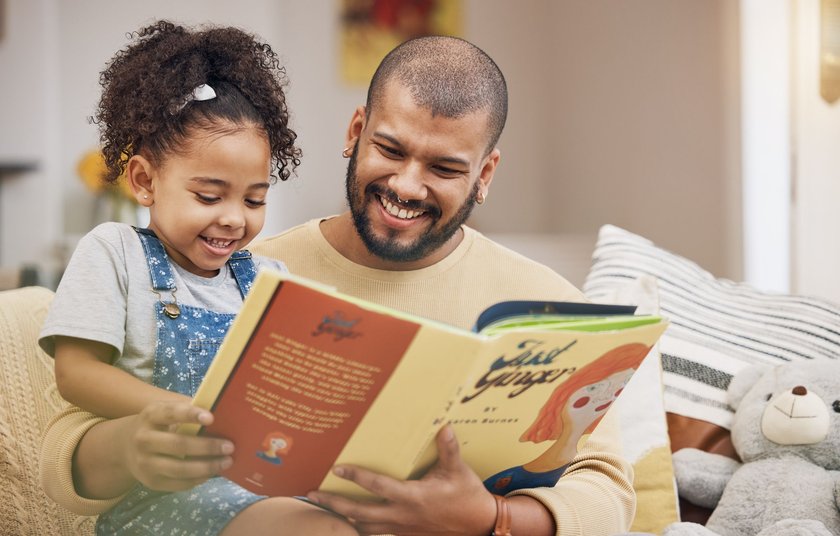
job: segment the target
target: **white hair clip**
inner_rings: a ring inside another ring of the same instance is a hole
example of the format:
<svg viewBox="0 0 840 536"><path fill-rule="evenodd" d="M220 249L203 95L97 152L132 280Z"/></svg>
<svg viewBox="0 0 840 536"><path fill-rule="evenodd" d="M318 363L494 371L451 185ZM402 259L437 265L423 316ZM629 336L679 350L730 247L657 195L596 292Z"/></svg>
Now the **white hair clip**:
<svg viewBox="0 0 840 536"><path fill-rule="evenodd" d="M204 101L216 98L217 95L214 89L208 84L200 84L191 93L187 95L181 104L172 110L173 115L178 113L188 104L193 101Z"/></svg>
<svg viewBox="0 0 840 536"><path fill-rule="evenodd" d="M212 87L207 84L201 84L194 89L192 93L192 100L201 101L211 100L217 96L215 91Z"/></svg>

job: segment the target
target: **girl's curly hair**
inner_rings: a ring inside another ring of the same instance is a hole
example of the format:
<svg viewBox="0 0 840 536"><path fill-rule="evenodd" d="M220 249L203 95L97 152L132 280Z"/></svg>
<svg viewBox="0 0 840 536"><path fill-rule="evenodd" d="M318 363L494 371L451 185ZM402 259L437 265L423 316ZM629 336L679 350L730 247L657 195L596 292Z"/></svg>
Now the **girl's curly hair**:
<svg viewBox="0 0 840 536"><path fill-rule="evenodd" d="M272 161L272 176L285 181L300 163L301 151L294 144L297 136L288 126L289 117L283 88L287 83L285 71L271 47L242 30L230 27L209 27L192 30L165 20L160 20L128 36L136 40L115 55L99 76L103 92L92 122L99 125L103 155L107 166L106 181L114 183L123 172L130 157L141 152L157 164L162 163L170 152L179 152L197 128L220 132L229 131L225 123L239 127L255 125L265 130L269 143ZM211 86L218 97L203 101L190 100L193 90L202 83Z"/></svg>

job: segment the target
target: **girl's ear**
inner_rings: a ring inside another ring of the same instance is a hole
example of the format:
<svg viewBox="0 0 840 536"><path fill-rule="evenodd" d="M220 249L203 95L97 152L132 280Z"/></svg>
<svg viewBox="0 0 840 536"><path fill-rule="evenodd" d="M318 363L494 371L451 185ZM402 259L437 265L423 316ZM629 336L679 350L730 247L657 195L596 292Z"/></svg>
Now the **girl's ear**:
<svg viewBox="0 0 840 536"><path fill-rule="evenodd" d="M152 178L153 172L153 166L147 159L140 155L134 155L127 161L125 176L136 200L141 206L148 207L152 206L154 202L154 182Z"/></svg>

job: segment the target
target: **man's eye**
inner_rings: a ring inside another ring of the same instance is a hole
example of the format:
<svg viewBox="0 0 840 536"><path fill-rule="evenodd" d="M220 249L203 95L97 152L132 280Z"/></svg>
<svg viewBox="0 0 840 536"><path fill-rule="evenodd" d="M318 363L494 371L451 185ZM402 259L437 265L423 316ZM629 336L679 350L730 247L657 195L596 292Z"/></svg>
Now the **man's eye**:
<svg viewBox="0 0 840 536"><path fill-rule="evenodd" d="M397 157L402 156L401 152L394 148L384 145L378 145L378 148L387 156L393 157Z"/></svg>
<svg viewBox="0 0 840 536"><path fill-rule="evenodd" d="M456 169L450 168L443 166L435 166L435 170L439 173L443 175L454 175L462 173L460 172L462 171Z"/></svg>
<svg viewBox="0 0 840 536"><path fill-rule="evenodd" d="M220 198L215 196L209 196L198 193L195 194L198 200L204 203L211 204L216 202L220 200Z"/></svg>

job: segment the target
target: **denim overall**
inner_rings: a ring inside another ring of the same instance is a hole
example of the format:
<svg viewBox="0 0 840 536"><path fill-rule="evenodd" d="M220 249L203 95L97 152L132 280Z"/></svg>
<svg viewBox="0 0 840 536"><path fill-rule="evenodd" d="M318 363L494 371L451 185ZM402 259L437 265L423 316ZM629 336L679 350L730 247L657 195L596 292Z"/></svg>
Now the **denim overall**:
<svg viewBox="0 0 840 536"><path fill-rule="evenodd" d="M219 313L198 307L177 304L172 267L162 245L150 229L136 229L143 246L149 269L153 291L162 298L156 303L157 340L153 376L153 382L156 386L190 396L194 395L235 316L231 313ZM215 477L189 490L173 493L153 491L138 483L114 508L99 517L96 524L96 534L101 536L123 534L174 535L216 535L238 513L251 504L266 497L254 494L222 477ZM227 264L231 269L243 298L250 289L257 271L248 251L240 251L233 254ZM172 301L164 304L169 297Z"/></svg>

